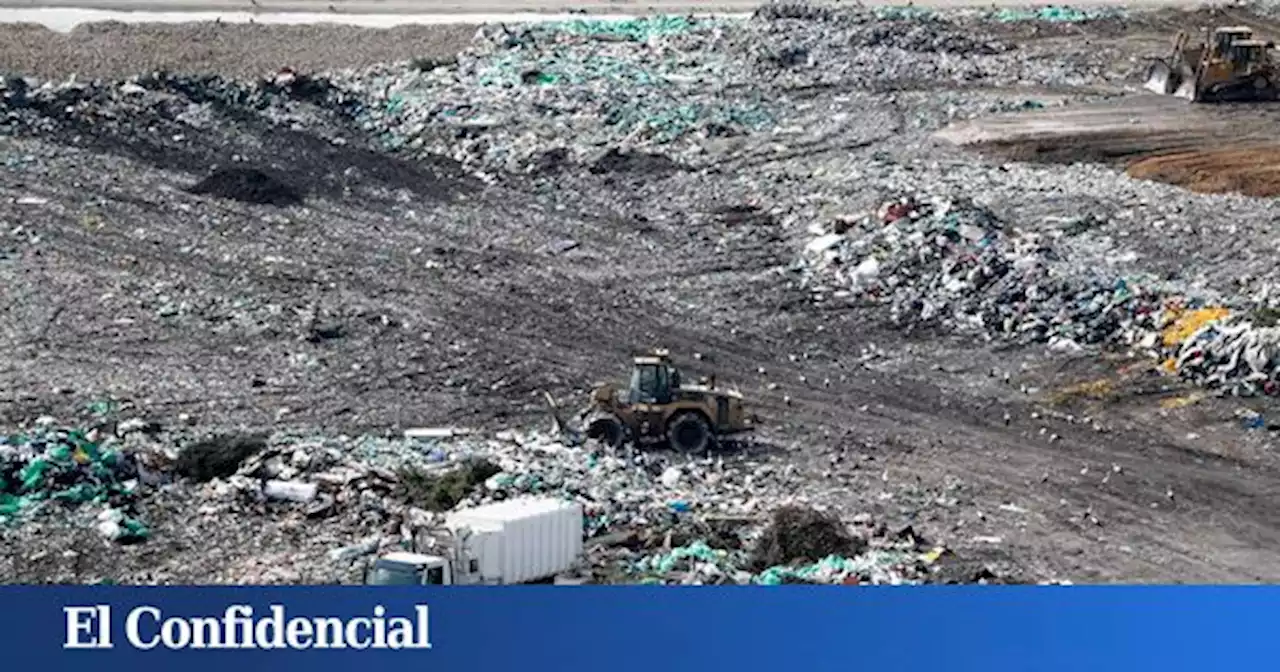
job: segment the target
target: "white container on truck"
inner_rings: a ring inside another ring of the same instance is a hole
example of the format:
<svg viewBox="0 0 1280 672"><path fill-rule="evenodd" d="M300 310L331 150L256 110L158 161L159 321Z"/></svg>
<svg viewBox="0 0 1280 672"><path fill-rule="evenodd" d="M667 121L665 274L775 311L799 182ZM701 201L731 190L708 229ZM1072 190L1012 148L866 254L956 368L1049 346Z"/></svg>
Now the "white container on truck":
<svg viewBox="0 0 1280 672"><path fill-rule="evenodd" d="M431 533L431 549L390 553L376 560L365 582L372 585L421 585L518 584L548 580L576 566L583 552L583 512L578 504L555 499L527 497L449 513L443 528Z"/></svg>

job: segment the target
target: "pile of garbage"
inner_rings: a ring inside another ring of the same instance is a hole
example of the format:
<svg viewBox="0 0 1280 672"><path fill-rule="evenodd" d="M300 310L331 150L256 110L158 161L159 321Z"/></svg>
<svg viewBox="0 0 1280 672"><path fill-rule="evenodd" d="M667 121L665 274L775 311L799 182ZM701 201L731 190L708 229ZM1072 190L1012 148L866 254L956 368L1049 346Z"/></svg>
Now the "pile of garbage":
<svg viewBox="0 0 1280 672"><path fill-rule="evenodd" d="M943 548L930 548L908 529L891 535L882 527L875 528L864 525L858 530L834 516L802 507L784 506L773 512L768 524L755 532L754 548L750 550L716 548L705 540L698 539L684 545L643 555L628 566L630 577L645 583L696 585L710 584L769 585L792 584L896 585L924 583L930 581L930 572L947 553Z"/></svg>
<svg viewBox="0 0 1280 672"><path fill-rule="evenodd" d="M258 112L279 123L288 124L300 121L291 113L295 103L308 103L350 117L360 113L363 104L357 97L335 86L326 77L301 75L286 69L256 81L240 82L213 75L191 75L159 71L136 76L120 82L83 81L72 78L59 82L41 82L32 78L12 77L0 80L0 135L39 134L70 130L96 136L148 131L147 123L160 119L195 128L209 127L214 110L228 110L235 113ZM302 119L310 126L316 120Z"/></svg>
<svg viewBox="0 0 1280 672"><path fill-rule="evenodd" d="M670 16L619 22L586 21L509 27L501 25L482 28L472 47L458 57L456 64L425 70L411 63L375 68L338 78L343 85L372 101L360 118L366 129L382 137L388 147L450 156L469 168L521 172L543 171L567 161L587 164L611 148L626 150L650 148L699 138L732 136L770 128L775 124L773 112L757 91L731 87L735 78L730 54L708 48L721 37L721 22Z"/></svg>
<svg viewBox="0 0 1280 672"><path fill-rule="evenodd" d="M1001 221L991 211L965 199L914 195L887 201L876 213L853 219L843 219L816 227L798 266L816 296L870 300L888 306L890 318L903 328L914 329L932 325L988 338L1047 344L1057 351L1075 352L1088 345L1129 347L1164 361L1165 372L1235 395L1280 394L1280 328L1275 326L1274 309L1229 308L1223 301L1190 296L1173 285L1143 277L1119 277L1071 262L1059 243L1063 230L1040 233L1020 230Z"/></svg>
<svg viewBox="0 0 1280 672"><path fill-rule="evenodd" d="M202 515L256 512L264 506L292 508L304 519L358 522L362 533L349 544L332 550L330 561L352 576L379 550L411 543L416 532L439 525L445 512L527 495L551 496L579 503L585 513L583 537L596 541L618 535L641 534L650 539L674 538L726 547L730 535L710 534L707 521L725 518L741 522L743 534L756 539L756 550L748 557L733 549L720 561L727 577L743 578L738 569L753 567L750 582L819 581L856 574L864 581L899 582L917 574L905 569L919 554L885 546L868 552L865 543L825 518L807 514L775 515L772 529L763 526L772 511L804 511L823 502L823 491L802 488L803 475L779 461L742 455L693 460L667 453L609 454L592 445L570 445L554 434L506 431L492 436L447 432L401 439L273 435L257 452L243 459L230 475L214 476L200 484ZM593 556L596 565L622 567L629 579L687 581L682 563L705 551L670 551L665 559L649 558L608 544ZM216 451L228 455L227 438L190 444L181 454ZM825 570L790 564L799 557L810 557ZM380 528L394 531L389 534L368 534Z"/></svg>
<svg viewBox="0 0 1280 672"><path fill-rule="evenodd" d="M986 209L968 200L928 196L909 196L887 202L878 213L852 221L839 221L808 244L802 268L821 294L831 289L840 297L852 294L888 305L894 322L909 327L936 324L952 329L1032 343L1048 343L1064 349L1134 339L1159 328L1163 297L1159 291L1140 280L1062 272L1051 239L1011 228Z"/></svg>
<svg viewBox="0 0 1280 672"><path fill-rule="evenodd" d="M260 122L330 137L330 126L356 131L371 143L420 156L448 156L481 175L498 172L541 173L568 164L593 165L617 153L660 153L674 163L693 166L713 165L719 157L706 146L748 136L763 136L791 128L811 129L816 136L840 130L824 109L806 107L796 93L825 87L872 92L937 83L984 82L994 86L1029 81L1059 84L1091 79L1103 62L1083 64L1050 55L1019 57L1014 46L983 29L993 21L1084 21L1094 15L1057 10L1013 16L935 12L905 8L839 8L785 5L742 19L659 16L621 21L596 20L484 26L466 51L451 59L423 59L337 73L306 75L286 69L255 82L157 72L118 82L41 82L14 76L0 82L0 134L72 133L94 137L146 137L149 144L182 146L183 127L221 132L219 119Z"/></svg>
<svg viewBox="0 0 1280 672"><path fill-rule="evenodd" d="M790 125L817 129L831 121L819 110L798 106L790 91L825 86L876 91L906 83L970 81L1067 81L1075 67L1061 73L1058 64L999 57L1015 47L983 32L980 23L962 22L943 16L868 9L781 9L741 20L660 16L626 21L582 21L482 28L471 47L450 62L404 63L333 75L334 81L367 101L358 116L363 128L391 148L453 157L471 170L538 173L569 164L593 165L610 152L659 153L681 165L711 165L717 157L706 154L706 144L744 136L766 136ZM839 16L818 27L789 16Z"/></svg>
<svg viewBox="0 0 1280 672"><path fill-rule="evenodd" d="M110 539L124 543L146 540L149 534L147 527L131 515L139 482L136 467L125 454L101 444L82 431L54 429L46 426L24 434L0 438L0 523L19 522L43 506L58 505L69 507L96 505L104 507L99 517L99 530Z"/></svg>
<svg viewBox="0 0 1280 672"><path fill-rule="evenodd" d="M887 584L934 582L949 553L922 540L908 528L892 532L863 512L845 521L831 512L844 495L840 487L823 488L788 460L746 452L699 460L664 452L609 455L592 445L572 445L553 434L508 431L488 434L451 430L409 434L404 438L225 435L200 438L165 431L139 432L137 420L118 424L126 429L80 432L43 429L7 439L0 447L0 510L14 540L46 537L52 528L25 524L37 510L60 504L85 513L71 517L60 539L75 538L87 526L122 544L160 537L181 545L195 519L200 539L215 540L226 559L249 552L242 567L215 563L193 570L204 579L236 582L361 581L369 562L381 552L413 547L420 534L438 528L449 511L531 494L579 502L585 512L586 575L599 582L780 584L784 583ZM302 530L309 530L285 556L260 557L264 533L284 544ZM150 529L137 518L139 508L156 520Z"/></svg>
<svg viewBox="0 0 1280 672"><path fill-rule="evenodd" d="M582 504L589 537L621 530L676 524L682 517L715 514L758 515L784 503L805 503L810 498L797 494L801 480L795 469L770 462L731 456L691 460L660 453L609 454L592 445L572 445L551 434L506 431L492 437L466 435L400 439L335 437L304 438L285 435L271 437L262 451L244 460L230 475L207 479L205 487L211 497L245 501L290 501L305 505L308 517L330 516L347 504L380 500L378 505L387 510L396 509L395 501L409 501L427 511L479 505L525 495L552 495ZM464 469L469 478L452 477ZM447 506L432 506L435 501L447 502ZM407 490L418 494L405 498Z"/></svg>
<svg viewBox="0 0 1280 672"><path fill-rule="evenodd" d="M1177 349L1165 363L1165 369L1195 382L1241 396L1280 396L1280 328L1261 321L1256 314L1235 314L1222 309L1213 311L1193 333L1176 342Z"/></svg>

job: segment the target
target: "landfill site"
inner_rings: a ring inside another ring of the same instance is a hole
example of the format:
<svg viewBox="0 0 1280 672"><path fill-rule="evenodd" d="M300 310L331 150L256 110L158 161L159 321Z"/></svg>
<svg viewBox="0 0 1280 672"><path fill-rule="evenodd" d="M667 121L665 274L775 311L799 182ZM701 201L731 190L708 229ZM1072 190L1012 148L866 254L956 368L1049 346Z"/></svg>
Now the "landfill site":
<svg viewBox="0 0 1280 672"><path fill-rule="evenodd" d="M0 25L0 578L9 583L232 584L626 584L1246 583L1280 581L1280 442L1280 231L1272 200L1280 191L1280 102L1201 100L1227 90L1272 99L1266 60L1280 34L1280 5L939 8L773 3L745 15L655 14L605 20L586 13L544 22L397 26L93 22L62 33L34 24ZM1194 101L1170 92L1181 82L1238 71L1167 67L1153 89L1154 59L1170 57L1179 31L1210 43L1222 27L1237 31L1223 54L1254 59L1242 88L1195 84Z"/></svg>

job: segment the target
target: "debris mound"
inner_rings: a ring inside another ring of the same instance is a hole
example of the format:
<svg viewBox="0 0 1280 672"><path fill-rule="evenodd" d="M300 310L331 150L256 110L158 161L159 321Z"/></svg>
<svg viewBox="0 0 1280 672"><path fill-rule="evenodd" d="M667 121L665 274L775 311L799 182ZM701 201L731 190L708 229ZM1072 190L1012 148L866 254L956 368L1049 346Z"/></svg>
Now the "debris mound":
<svg viewBox="0 0 1280 672"><path fill-rule="evenodd" d="M1280 328L1259 326L1247 315L1226 314L1206 321L1189 336L1174 344L1177 348L1172 356L1165 361L1166 370L1178 373L1181 377L1213 389L1220 389L1239 396L1280 395Z"/></svg>
<svg viewBox="0 0 1280 672"><path fill-rule="evenodd" d="M15 515L28 504L47 499L73 504L95 501L104 502L129 496L132 490L123 483L136 476L136 471L128 459L118 452L103 448L80 431L62 430L10 437L0 440L0 518Z"/></svg>
<svg viewBox="0 0 1280 672"><path fill-rule="evenodd" d="M431 511L446 511L455 507L488 479L502 473L502 469L490 461L483 459L475 459L468 461L454 469L443 473L433 473L414 467L404 467L399 472L399 496L408 502Z"/></svg>
<svg viewBox="0 0 1280 672"><path fill-rule="evenodd" d="M233 167L216 169L207 177L189 189L190 194L209 195L253 204L281 206L295 205L302 202L302 197L295 189L269 174L258 169L252 168Z"/></svg>
<svg viewBox="0 0 1280 672"><path fill-rule="evenodd" d="M683 170L683 166L667 157L656 154L643 152L624 152L612 147L590 164L589 171L595 174L616 173L624 172L645 175L662 175Z"/></svg>
<svg viewBox="0 0 1280 672"><path fill-rule="evenodd" d="M179 454L174 466L175 471L180 475L198 482L205 482L220 478L226 478L236 474L243 462L266 447L265 436L219 436L190 445Z"/></svg>
<svg viewBox="0 0 1280 672"><path fill-rule="evenodd" d="M856 555L864 550L865 544L851 535L837 518L812 509L790 506L776 509L769 525L763 530L753 550L751 558L752 564L759 572L771 567L787 565L799 560L811 562L831 556Z"/></svg>
<svg viewBox="0 0 1280 672"><path fill-rule="evenodd" d="M1086 344L1115 343L1157 328L1164 298L1159 283L1142 276L1116 276L1100 270L1081 275L1063 272L1062 254L1049 237L1008 226L990 211L967 199L906 197L885 203L877 214L853 223L839 233L832 232L814 239L807 250L812 270L861 297L890 306L891 320L908 330L933 325L1029 343L1045 343L1067 350Z"/></svg>
<svg viewBox="0 0 1280 672"><path fill-rule="evenodd" d="M1184 292L1182 288L1148 275L1115 275L1105 268L1081 269L1068 263L1069 239L1099 225L1088 217L1075 218L1046 233L1008 226L989 211L966 199L907 197L885 203L876 215L838 225L809 243L802 264L819 292L837 289L889 307L891 321L909 331L931 325L1025 343L1046 343L1054 352L1077 352L1086 345L1126 347L1162 359L1164 372L1231 394L1280 396L1280 328L1268 325L1275 319L1266 305L1223 305L1215 296Z"/></svg>
<svg viewBox="0 0 1280 672"><path fill-rule="evenodd" d="M834 13L828 8L803 2L770 2L759 7L754 13L754 18L770 20L830 20Z"/></svg>
<svg viewBox="0 0 1280 672"><path fill-rule="evenodd" d="M33 433L0 439L0 522L13 522L45 502L58 502L69 507L93 503L108 506L99 517L103 522L98 527L108 538L125 544L146 540L149 534L145 525L124 512L135 504L137 467L128 456L100 444L80 430L40 430Z"/></svg>

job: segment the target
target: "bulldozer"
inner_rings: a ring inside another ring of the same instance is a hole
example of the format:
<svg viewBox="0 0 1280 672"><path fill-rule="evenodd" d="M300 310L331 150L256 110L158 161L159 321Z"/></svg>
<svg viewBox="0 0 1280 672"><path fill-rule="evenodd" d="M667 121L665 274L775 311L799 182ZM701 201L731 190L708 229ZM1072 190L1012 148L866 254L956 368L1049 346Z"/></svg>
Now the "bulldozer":
<svg viewBox="0 0 1280 672"><path fill-rule="evenodd" d="M1280 60L1276 57L1274 43L1257 40L1251 28L1241 26L1207 29L1204 43L1191 45L1191 35L1184 31L1176 36L1170 56L1166 59L1154 58L1147 72L1146 89L1163 95L1173 95L1195 102L1211 103L1224 102L1250 102L1275 100L1280 92Z"/></svg>
<svg viewBox="0 0 1280 672"><path fill-rule="evenodd" d="M637 445L663 443L681 452L698 453L712 449L726 437L754 430L759 419L746 413L740 392L717 388L714 377L700 380L697 384L687 384L666 350L656 350L634 358L629 387L622 389L610 383L597 386L592 393L590 403L576 418L575 427L568 427L558 412L554 400L548 397L558 429L572 431L616 449L628 443Z"/></svg>

